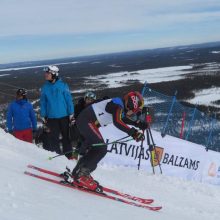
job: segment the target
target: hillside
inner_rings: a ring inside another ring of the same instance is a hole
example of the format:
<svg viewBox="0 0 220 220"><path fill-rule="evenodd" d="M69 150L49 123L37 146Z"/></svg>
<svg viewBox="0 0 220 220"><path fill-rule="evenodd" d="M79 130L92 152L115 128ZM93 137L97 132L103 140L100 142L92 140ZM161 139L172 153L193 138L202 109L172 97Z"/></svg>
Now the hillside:
<svg viewBox="0 0 220 220"><path fill-rule="evenodd" d="M199 109L205 112L210 112L219 114L219 97L213 100L211 97L210 102L205 102L200 99L191 101L193 98L198 97L201 92L207 92L209 88L216 89L212 94L219 94L220 80L219 68L220 56L220 42L213 43L183 46L163 48L108 54L103 54L94 56L90 56L39 61L27 62L4 65L0 65L1 90L0 91L0 106L13 100L15 91L19 87L23 87L29 90L28 96L30 100L35 100L39 98L39 89L44 82L44 78L43 67L49 64L58 65L60 69L60 75L63 80L67 82L73 94L74 101L87 90L96 90L100 97L107 95L111 97L121 94L134 89L139 91L143 88L143 84L146 80L151 88L170 96L174 95L175 91L178 91L177 96L178 99L192 104L196 104ZM181 67L188 66L188 68L173 72L172 68Z"/></svg>
<svg viewBox="0 0 220 220"><path fill-rule="evenodd" d="M169 177L162 175L152 175L150 170L147 172L142 170L138 171L133 168L112 166L104 164L97 169L93 175L102 184L137 196L155 199L155 205L162 205L163 209L158 212L154 212L139 208L130 206L117 202L109 200L66 188L26 176L23 173L26 168L27 164L33 164L60 172L64 170L66 165L72 168L76 163L73 161L69 161L63 157L60 157L51 161L46 158L55 154L41 149L32 144L25 143L14 138L0 129L0 159L1 163L0 170L1 177L0 186L0 195L1 199L0 208L0 220L46 220L51 219L56 220L83 219L110 220L114 219L139 220L143 219L160 220L167 220L174 219L183 220L187 219L196 220L215 220L219 219L220 213L220 187L196 182L185 181L179 178Z"/></svg>

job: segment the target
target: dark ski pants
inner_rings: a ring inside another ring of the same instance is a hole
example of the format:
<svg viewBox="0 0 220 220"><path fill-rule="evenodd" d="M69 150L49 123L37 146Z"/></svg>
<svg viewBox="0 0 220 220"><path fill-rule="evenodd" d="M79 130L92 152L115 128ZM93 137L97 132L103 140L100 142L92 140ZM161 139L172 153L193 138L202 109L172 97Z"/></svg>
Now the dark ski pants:
<svg viewBox="0 0 220 220"><path fill-rule="evenodd" d="M48 127L50 131L48 134L48 139L47 144L50 145L46 147L53 151L54 151L58 153L58 154L62 153L60 149L60 134L62 135L62 139L61 140L63 148L63 153L67 152L72 150L71 144L69 138L69 117L67 116L68 117L58 118L49 118L47 121L47 127ZM71 156L71 153L70 153L66 155L67 157L67 158Z"/></svg>
<svg viewBox="0 0 220 220"><path fill-rule="evenodd" d="M69 138L70 136L71 145L72 147L78 150L81 144L82 140L82 138L76 125L76 124L72 125L71 125L69 129L70 129L69 134L70 134Z"/></svg>
<svg viewBox="0 0 220 220"><path fill-rule="evenodd" d="M91 106L89 106L81 112L76 121L77 127L79 131L83 138L83 141L80 147L80 155L83 155L78 162L72 173L73 173L74 176L76 173L81 167L89 169L90 173L96 169L97 165L104 156L106 155L107 151L107 145L105 144L101 146L91 146L94 144L100 143L104 143L104 141L101 134L98 129L97 123L95 123L97 120L94 112Z"/></svg>

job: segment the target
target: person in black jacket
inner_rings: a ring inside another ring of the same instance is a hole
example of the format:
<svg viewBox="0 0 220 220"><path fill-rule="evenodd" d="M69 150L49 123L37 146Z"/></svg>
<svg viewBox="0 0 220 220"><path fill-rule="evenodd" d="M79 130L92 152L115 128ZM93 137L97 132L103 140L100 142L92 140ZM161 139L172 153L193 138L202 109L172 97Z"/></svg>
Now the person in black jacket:
<svg viewBox="0 0 220 220"><path fill-rule="evenodd" d="M102 158L106 155L107 151L107 146L104 141L100 132L99 131L99 127L102 127L112 123L119 129L127 134L132 137L138 142L144 140L144 134L133 127L131 129L127 124L133 125L143 130L149 126L143 122L139 121L133 121L129 119L133 114L137 114L140 110L141 111L144 105L144 101L143 98L139 92L130 92L122 98L114 98L103 100L99 102L94 103L88 107L83 110L79 115L76 120L76 124L80 134L83 138L83 142L80 148L80 153L81 157L72 172L72 175L64 175L64 179L69 182L73 181L81 187L87 188L91 190L97 190L98 186L97 182L91 177L90 173L96 169L97 165ZM99 147L94 147L93 144L98 144L99 143L103 145Z"/></svg>
<svg viewBox="0 0 220 220"><path fill-rule="evenodd" d="M78 159L78 154L79 150L82 140L82 138L79 132L75 123L75 121L79 115L82 111L84 109L96 101L96 94L93 92L89 91L85 93L84 97L83 97L79 99L77 104L74 107L74 119L71 124L70 127L70 137L73 150L72 159Z"/></svg>
<svg viewBox="0 0 220 220"><path fill-rule="evenodd" d="M76 104L74 108L75 110L74 115L75 119L76 119L82 110L86 107L92 103L96 100L96 94L93 92L89 91L85 93L84 97L79 99L78 103Z"/></svg>

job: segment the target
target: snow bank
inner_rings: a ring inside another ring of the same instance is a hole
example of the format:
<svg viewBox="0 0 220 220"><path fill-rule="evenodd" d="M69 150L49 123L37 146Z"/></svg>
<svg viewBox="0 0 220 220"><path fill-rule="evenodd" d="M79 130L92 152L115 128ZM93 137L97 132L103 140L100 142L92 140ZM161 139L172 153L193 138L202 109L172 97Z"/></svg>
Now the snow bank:
<svg viewBox="0 0 220 220"><path fill-rule="evenodd" d="M0 184L0 196L1 200L0 207L0 220L46 220L50 219L57 220L63 219L64 220L74 219L87 220L110 220L114 219L139 220L143 219L160 220L167 220L174 219L183 220L187 219L196 220L215 220L219 219L220 213L220 188L216 186L194 182L185 181L179 178L169 177L161 175L153 175L145 171L138 171L132 168L120 167L105 165L98 167L93 176L102 184L135 195L155 199L155 205L162 205L163 209L158 212L154 212L143 209L122 204L121 203L97 197L32 178L23 174L27 164L32 164L51 169L58 172L62 172L67 164L71 168L75 165L75 161L69 161L64 157L59 157L49 162L47 158L56 154L41 149L34 145L20 141L0 129L0 159L1 163L0 170L1 177Z"/></svg>

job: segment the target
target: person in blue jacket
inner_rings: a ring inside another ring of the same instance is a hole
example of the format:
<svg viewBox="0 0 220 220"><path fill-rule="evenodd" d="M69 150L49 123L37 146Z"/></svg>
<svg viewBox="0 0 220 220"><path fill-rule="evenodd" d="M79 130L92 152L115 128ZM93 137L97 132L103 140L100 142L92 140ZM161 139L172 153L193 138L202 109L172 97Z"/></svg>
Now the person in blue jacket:
<svg viewBox="0 0 220 220"><path fill-rule="evenodd" d="M8 108L7 115L7 121L6 121L8 132L12 134L17 138L24 141L32 143L33 139L33 134L36 130L37 125L35 113L33 109L33 105L29 102L28 101L26 95L27 95L27 91L25 89L21 88L17 90L16 95L16 100L11 103Z"/></svg>
<svg viewBox="0 0 220 220"><path fill-rule="evenodd" d="M48 135L49 143L48 149L52 151L56 151L59 155L61 153L60 146L60 133L62 136L62 145L63 149L62 153L70 152L72 149L69 137L69 125L74 118L74 107L70 91L68 85L62 81L59 77L59 68L56 66L49 66L44 69L45 73L45 78L46 82L43 86L41 90L40 103L40 113L43 121L49 129ZM72 153L67 153L66 156L70 160L72 156Z"/></svg>

